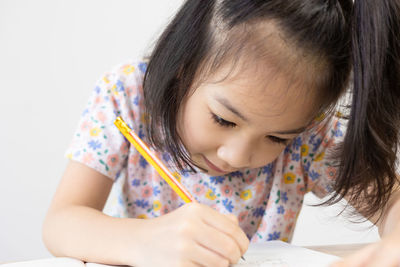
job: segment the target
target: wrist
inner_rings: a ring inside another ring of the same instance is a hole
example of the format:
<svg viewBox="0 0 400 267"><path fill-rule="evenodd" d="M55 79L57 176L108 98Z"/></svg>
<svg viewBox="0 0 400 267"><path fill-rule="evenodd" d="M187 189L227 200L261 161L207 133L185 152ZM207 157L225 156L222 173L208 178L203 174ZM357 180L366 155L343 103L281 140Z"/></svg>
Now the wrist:
<svg viewBox="0 0 400 267"><path fill-rule="evenodd" d="M150 227L149 225L152 219L144 219L128 218L124 220L124 225L125 229L129 228L129 230L125 230L121 229L121 231L129 234L124 236L120 243L120 245L118 249L119 253L119 257L122 265L137 266L143 266L143 262L146 260L144 256L148 254L144 251L150 249L146 244L147 239L153 239L148 235L152 232L148 230Z"/></svg>

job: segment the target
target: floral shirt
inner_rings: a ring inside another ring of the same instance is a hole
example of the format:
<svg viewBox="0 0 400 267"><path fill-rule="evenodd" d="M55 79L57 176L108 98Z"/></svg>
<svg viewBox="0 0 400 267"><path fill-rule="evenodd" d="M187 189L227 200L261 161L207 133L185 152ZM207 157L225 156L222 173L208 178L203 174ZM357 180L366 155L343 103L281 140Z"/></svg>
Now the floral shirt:
<svg viewBox="0 0 400 267"><path fill-rule="evenodd" d="M336 171L325 159L328 149L338 143L343 135L341 124L338 119L331 119L325 124L321 124L301 134L290 143L274 162L256 169L247 169L222 176L212 176L199 172L180 171L180 181L199 202L209 206L222 213L233 213L238 217L240 225L252 242L259 242L278 239L290 242L297 218L302 206L304 194L311 191L321 198L332 191L331 183ZM120 217L145 218L156 217L173 211L185 203L181 199L123 136L113 123L117 116L121 116L127 123L145 142L149 143L145 130L146 124L142 86L146 63L133 61L119 66L103 76L97 83L81 118L78 128L66 153L68 158L82 163L112 179L118 187L117 196L111 203L114 207L112 215ZM155 151L159 158L172 170L176 170L171 155L165 152Z"/></svg>

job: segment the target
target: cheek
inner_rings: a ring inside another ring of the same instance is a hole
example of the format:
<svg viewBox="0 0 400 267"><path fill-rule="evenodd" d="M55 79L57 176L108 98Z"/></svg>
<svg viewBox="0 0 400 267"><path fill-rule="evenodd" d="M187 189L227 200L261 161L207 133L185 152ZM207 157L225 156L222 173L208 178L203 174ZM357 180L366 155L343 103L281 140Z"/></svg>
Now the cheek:
<svg viewBox="0 0 400 267"><path fill-rule="evenodd" d="M193 110L187 109L183 117L182 124L182 138L186 147L191 155L198 153L203 153L209 150L217 149L218 143L218 131L215 130L215 124L211 120L206 111Z"/></svg>
<svg viewBox="0 0 400 267"><path fill-rule="evenodd" d="M255 159L252 165L254 165L251 167L260 167L270 163L277 159L277 158L284 150L286 146L275 144L266 144L262 149L258 150L255 154Z"/></svg>

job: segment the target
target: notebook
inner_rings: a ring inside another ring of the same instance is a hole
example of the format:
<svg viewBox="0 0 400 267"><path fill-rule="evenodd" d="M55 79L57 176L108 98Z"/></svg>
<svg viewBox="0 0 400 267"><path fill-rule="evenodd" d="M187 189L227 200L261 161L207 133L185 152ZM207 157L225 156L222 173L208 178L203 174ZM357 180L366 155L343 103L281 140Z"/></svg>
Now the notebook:
<svg viewBox="0 0 400 267"><path fill-rule="evenodd" d="M236 267L315 267L321 267L328 266L335 261L339 260L339 257L300 247L296 246L280 241L271 241L264 243L251 244L248 250L244 256L245 260L246 261L240 260L238 264L232 265Z"/></svg>
<svg viewBox="0 0 400 267"><path fill-rule="evenodd" d="M333 262L341 258L335 256L292 245L281 241L270 241L270 242L255 244L250 244L249 248L245 255L244 254L245 261L241 260L231 267L318 267L328 266ZM70 258L49 258L51 259L46 259L6 264L0 266L5 267L86 267L109 267L112 265L108 265L93 263L85 263L79 260Z"/></svg>

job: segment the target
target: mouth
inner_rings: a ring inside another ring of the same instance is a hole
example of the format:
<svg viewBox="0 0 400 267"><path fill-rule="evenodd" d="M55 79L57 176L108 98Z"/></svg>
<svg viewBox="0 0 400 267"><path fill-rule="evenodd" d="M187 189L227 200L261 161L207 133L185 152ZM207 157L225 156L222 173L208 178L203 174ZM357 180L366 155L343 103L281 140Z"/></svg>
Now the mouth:
<svg viewBox="0 0 400 267"><path fill-rule="evenodd" d="M216 166L211 162L204 156L203 157L203 158L205 162L210 169L219 173L229 173L229 171L226 171L221 169Z"/></svg>

